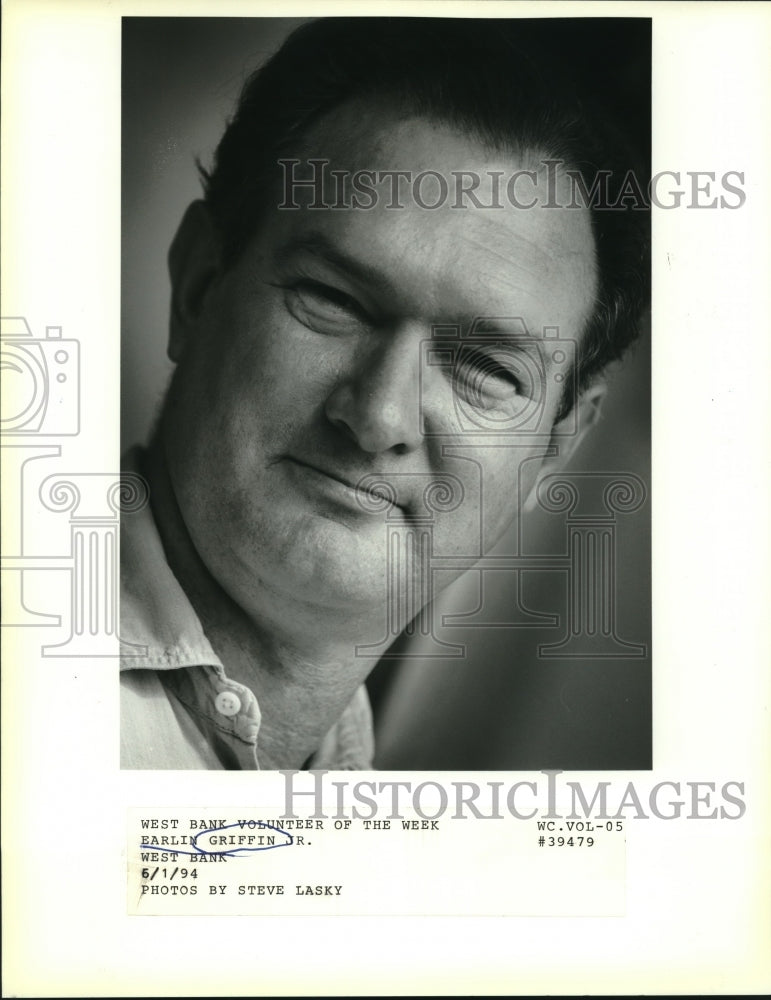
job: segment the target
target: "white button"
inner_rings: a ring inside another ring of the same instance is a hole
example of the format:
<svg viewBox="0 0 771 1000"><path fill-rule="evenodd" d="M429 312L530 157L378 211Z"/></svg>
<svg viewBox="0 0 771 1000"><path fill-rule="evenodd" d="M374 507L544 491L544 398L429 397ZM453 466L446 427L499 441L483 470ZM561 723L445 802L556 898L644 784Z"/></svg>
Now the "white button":
<svg viewBox="0 0 771 1000"><path fill-rule="evenodd" d="M236 716L241 709L241 702L238 696L232 691L226 690L220 692L215 699L215 706L218 712L226 716Z"/></svg>

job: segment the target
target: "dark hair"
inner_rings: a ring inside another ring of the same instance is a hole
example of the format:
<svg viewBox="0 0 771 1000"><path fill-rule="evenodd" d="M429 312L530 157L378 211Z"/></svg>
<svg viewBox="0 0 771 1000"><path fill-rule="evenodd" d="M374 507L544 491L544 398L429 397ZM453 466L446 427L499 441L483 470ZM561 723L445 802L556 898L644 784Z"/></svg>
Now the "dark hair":
<svg viewBox="0 0 771 1000"><path fill-rule="evenodd" d="M333 108L353 98L383 101L405 115L417 115L461 129L493 151L539 150L580 172L589 190L599 171L609 171L607 204L614 205L629 172L643 177L627 137L612 122L604 96L613 101L613 79L591 81L591 67L613 47L591 37L567 21L532 21L519 19L329 18L306 23L290 35L276 55L247 80L236 111L217 149L212 171L201 170L205 195L220 233L226 266L236 260L252 236L266 205L266 191L276 191L279 159L294 157L310 128ZM648 292L649 212L639 205L591 209L599 274L598 299L584 335L573 386L566 386L565 401L611 361L618 358L637 335ZM578 51L582 65L570 65L571 54ZM642 114L642 131L648 127Z"/></svg>

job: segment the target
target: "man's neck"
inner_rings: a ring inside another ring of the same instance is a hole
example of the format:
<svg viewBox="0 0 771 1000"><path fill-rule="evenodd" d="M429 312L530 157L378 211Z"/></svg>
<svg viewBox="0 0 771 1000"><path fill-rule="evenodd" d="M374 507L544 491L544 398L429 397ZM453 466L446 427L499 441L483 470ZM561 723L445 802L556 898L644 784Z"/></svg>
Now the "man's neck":
<svg viewBox="0 0 771 1000"><path fill-rule="evenodd" d="M253 689L258 699L262 718L258 747L261 768L300 767L319 747L325 735L340 716L371 667L371 661L355 656L355 644L378 641L380 624L341 619L336 629L327 609L292 606L291 600L277 601L273 595L255 590L254 604L247 609L237 605L212 576L198 554L181 515L164 460L161 442L156 438L146 453L143 471L150 484L152 509L168 562L196 612L211 645L223 663L229 677Z"/></svg>

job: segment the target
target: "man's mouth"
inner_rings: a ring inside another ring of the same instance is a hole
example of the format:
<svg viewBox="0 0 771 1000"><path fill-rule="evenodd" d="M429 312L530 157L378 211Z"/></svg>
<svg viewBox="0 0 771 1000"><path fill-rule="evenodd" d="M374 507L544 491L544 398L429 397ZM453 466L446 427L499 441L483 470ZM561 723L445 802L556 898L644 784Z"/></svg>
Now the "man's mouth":
<svg viewBox="0 0 771 1000"><path fill-rule="evenodd" d="M381 514L395 507L406 511L404 505L398 502L396 488L390 484L387 474L378 473L368 473L358 476L345 473L291 456L287 456L288 461L297 468L302 479L307 480L309 484L334 499L367 514Z"/></svg>

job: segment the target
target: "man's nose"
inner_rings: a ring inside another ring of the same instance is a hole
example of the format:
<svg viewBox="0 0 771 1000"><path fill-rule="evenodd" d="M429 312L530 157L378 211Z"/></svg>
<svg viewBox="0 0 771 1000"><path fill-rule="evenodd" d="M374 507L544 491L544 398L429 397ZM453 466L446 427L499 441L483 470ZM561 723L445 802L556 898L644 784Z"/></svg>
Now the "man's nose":
<svg viewBox="0 0 771 1000"><path fill-rule="evenodd" d="M344 373L327 400L325 411L330 422L352 439L363 451L374 454L392 451L398 454L406 454L417 448L422 440L421 424L420 365L421 334L414 326L406 325L395 330L383 331L367 350L362 350L352 362L352 370Z"/></svg>

